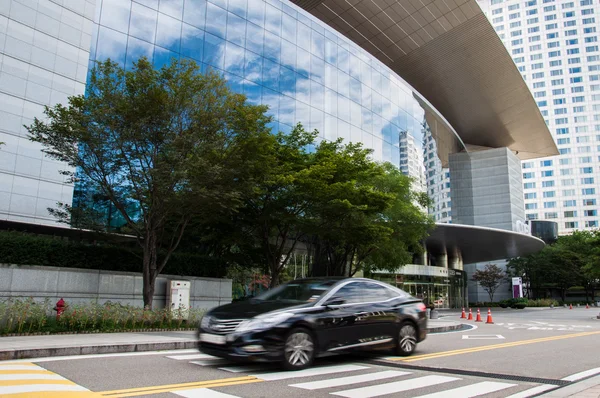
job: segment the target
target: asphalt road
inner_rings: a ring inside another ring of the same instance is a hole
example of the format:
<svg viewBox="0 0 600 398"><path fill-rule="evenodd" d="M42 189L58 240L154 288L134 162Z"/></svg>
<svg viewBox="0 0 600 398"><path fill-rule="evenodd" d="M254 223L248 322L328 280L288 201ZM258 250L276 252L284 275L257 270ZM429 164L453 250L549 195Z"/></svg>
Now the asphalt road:
<svg viewBox="0 0 600 398"><path fill-rule="evenodd" d="M429 335L412 357L405 358L390 356L371 357L357 356L339 356L318 360L314 368L298 372L284 372L274 365L252 364L234 364L204 355L192 350L144 353L37 359L29 361L0 362L0 397L12 397L7 393L24 391L20 386L32 383L26 380L44 376L48 385L60 385L18 397L126 397L130 396L208 398L263 397L372 397L376 396L403 397L529 397L567 384L600 373L600 320L595 319L600 309L560 309L553 310L501 310L493 312L494 324L485 324L486 317L482 310L483 323L467 322L474 327L465 331ZM65 385L74 392L47 392ZM23 376L20 382L10 379L14 375L35 374L39 376ZM446 313L443 317L458 318L460 313Z"/></svg>

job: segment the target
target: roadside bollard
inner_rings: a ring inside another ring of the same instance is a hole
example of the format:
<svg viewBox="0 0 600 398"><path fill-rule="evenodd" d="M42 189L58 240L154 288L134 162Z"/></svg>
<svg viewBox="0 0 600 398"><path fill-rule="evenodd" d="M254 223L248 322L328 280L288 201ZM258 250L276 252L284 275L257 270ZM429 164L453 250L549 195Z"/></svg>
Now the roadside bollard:
<svg viewBox="0 0 600 398"><path fill-rule="evenodd" d="M62 297L56 304L56 305L54 309L57 313L56 318L57 322L60 318L65 309L66 305L66 304Z"/></svg>

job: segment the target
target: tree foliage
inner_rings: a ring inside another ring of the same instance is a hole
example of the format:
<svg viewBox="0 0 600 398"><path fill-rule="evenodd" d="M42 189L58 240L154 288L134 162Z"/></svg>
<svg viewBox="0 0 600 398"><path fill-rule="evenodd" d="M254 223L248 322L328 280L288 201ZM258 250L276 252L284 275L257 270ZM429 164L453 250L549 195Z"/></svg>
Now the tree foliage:
<svg viewBox="0 0 600 398"><path fill-rule="evenodd" d="M198 65L191 61L175 60L157 71L146 58L142 58L129 70L125 70L110 60L97 64L90 73L86 95L70 97L67 107L59 104L45 109L47 120L36 119L28 129L31 140L41 143L47 155L70 165L75 171L64 171L71 181L85 183L91 193L101 195L105 203L109 203L125 221L128 232L134 235L143 251L144 305L151 308L155 281L180 243L188 225L193 218L227 208L239 207L244 190L251 188L254 165L258 164L268 147L263 144L270 136L267 124L270 120L265 114L266 107L249 105L243 96L230 91L224 79L213 73L201 74ZM78 220L70 206L63 205L59 215L68 221Z"/></svg>
<svg viewBox="0 0 600 398"><path fill-rule="evenodd" d="M495 292L500 285L501 282L506 279L506 275L504 271L495 264L486 264L484 270L476 270L472 276L472 280L476 282L489 294L490 298L490 302L493 301L493 297Z"/></svg>
<svg viewBox="0 0 600 398"><path fill-rule="evenodd" d="M582 286L586 292L586 296L591 293L592 300L595 296L595 292L600 284L600 231L575 231L573 234L559 237L557 241L552 244L545 246L543 250L538 253L521 258L511 259L507 267L511 275L523 277L524 284L529 287L527 296L545 297L553 290L557 290L565 302L567 289L576 286Z"/></svg>

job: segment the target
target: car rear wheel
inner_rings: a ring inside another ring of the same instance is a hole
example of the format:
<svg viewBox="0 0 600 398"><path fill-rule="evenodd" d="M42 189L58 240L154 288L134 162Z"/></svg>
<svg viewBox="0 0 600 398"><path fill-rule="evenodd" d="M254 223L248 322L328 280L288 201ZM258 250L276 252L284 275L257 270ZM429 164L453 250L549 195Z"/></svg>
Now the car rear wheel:
<svg viewBox="0 0 600 398"><path fill-rule="evenodd" d="M312 335L308 330L301 328L296 328L289 333L286 339L284 347L284 352L283 365L286 370L299 370L309 367L313 363L315 355L315 343Z"/></svg>
<svg viewBox="0 0 600 398"><path fill-rule="evenodd" d="M412 354L415 350L417 345L417 329L412 323L406 322L400 326L398 337L397 347L397 351L398 355L403 356L408 356Z"/></svg>

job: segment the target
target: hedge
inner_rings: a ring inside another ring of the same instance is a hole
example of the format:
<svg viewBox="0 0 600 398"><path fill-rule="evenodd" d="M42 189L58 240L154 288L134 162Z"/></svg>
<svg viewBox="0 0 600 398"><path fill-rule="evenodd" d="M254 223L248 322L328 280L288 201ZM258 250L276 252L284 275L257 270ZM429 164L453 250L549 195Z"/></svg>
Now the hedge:
<svg viewBox="0 0 600 398"><path fill-rule="evenodd" d="M94 244L83 243L52 237L32 235L24 233L7 231L0 231L0 264L37 265L72 268L95 269L113 271L142 272L142 253L141 249L115 245L106 243ZM226 266L220 259L191 253L179 253L175 252L170 259L162 273L172 275L206 277L224 277L226 273Z"/></svg>

